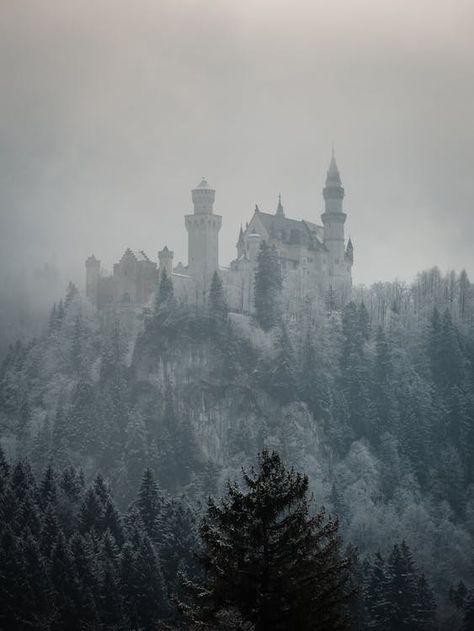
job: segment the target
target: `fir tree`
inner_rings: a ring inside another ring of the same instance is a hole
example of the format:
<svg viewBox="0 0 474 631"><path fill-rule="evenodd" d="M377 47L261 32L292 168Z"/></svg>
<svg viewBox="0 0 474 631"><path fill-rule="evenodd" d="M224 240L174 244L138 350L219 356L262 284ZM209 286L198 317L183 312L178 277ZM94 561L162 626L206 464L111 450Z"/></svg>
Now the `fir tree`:
<svg viewBox="0 0 474 631"><path fill-rule="evenodd" d="M151 469L147 468L144 473L142 479L138 493L137 499L135 504L147 534L153 540L157 540L159 531L159 519L163 503L158 487Z"/></svg>
<svg viewBox="0 0 474 631"><path fill-rule="evenodd" d="M273 395L283 404L287 403L295 399L297 393L296 380L296 364L293 349L286 328L283 323L280 326L280 331L275 343L276 349L276 356L272 359L271 366L268 377L270 389Z"/></svg>
<svg viewBox="0 0 474 631"><path fill-rule="evenodd" d="M465 607L463 620L462 627L462 631L474 631L474 589L471 589L467 597Z"/></svg>
<svg viewBox="0 0 474 631"><path fill-rule="evenodd" d="M222 323L227 318L228 310L223 284L219 274L216 270L212 278L209 294L209 313L212 320L216 323Z"/></svg>
<svg viewBox="0 0 474 631"><path fill-rule="evenodd" d="M78 519L79 521L79 529L82 534L100 535L103 531L103 522L104 508L100 499L93 488L89 488L86 492L80 508Z"/></svg>
<svg viewBox="0 0 474 631"><path fill-rule="evenodd" d="M164 308L168 308L173 305L174 297L174 289L173 285L172 278L168 276L166 269L163 269L162 273L161 273L156 296L155 305L155 313L157 313Z"/></svg>
<svg viewBox="0 0 474 631"><path fill-rule="evenodd" d="M57 500L57 495L56 472L53 466L50 464L46 469L40 482L39 489L39 493L40 503L43 508L47 505L50 504L54 505Z"/></svg>
<svg viewBox="0 0 474 631"><path fill-rule="evenodd" d="M284 467L277 453L264 451L259 456L258 469L244 474L245 490L241 490L236 484L229 483L226 496L219 502L209 499L207 513L200 527L203 550L198 559L206 575L201 584L190 586L193 602L184 610L189 621L217 624L219 615L233 608L247 621L255 625L255 631L287 629L313 629L316 621L320 630L346 629L346 606L348 598L349 562L341 556L337 520L327 519L323 512L311 517L309 513L308 481L306 477Z"/></svg>
<svg viewBox="0 0 474 631"><path fill-rule="evenodd" d="M255 274L254 293L254 300L256 316L257 321L264 330L269 330L279 322L280 318L280 296L282 288L282 281L281 270L278 255L274 246L270 247L265 241L262 241L257 259L257 266Z"/></svg>

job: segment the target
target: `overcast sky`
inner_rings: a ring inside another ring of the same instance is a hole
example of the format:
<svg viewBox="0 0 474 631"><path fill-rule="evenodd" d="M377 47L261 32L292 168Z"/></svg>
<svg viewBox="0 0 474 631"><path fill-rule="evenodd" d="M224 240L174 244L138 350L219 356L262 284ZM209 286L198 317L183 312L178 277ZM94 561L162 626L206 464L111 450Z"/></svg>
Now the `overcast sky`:
<svg viewBox="0 0 474 631"><path fill-rule="evenodd" d="M279 191L288 216L320 222L323 186L333 140L346 194L347 232L355 246L354 282L411 278L418 271L436 264L443 270L465 268L474 279L474 2L470 0L307 0L0 0L0 268L31 266L53 259L82 282L84 260L92 251L109 270L127 246L145 250L152 258L166 244L175 251L175 260L186 262L186 235L183 215L192 209L190 191L205 175L217 192L215 210L224 217L220 238L222 265L233 259L239 224L249 220L256 202L263 211L274 212Z"/></svg>

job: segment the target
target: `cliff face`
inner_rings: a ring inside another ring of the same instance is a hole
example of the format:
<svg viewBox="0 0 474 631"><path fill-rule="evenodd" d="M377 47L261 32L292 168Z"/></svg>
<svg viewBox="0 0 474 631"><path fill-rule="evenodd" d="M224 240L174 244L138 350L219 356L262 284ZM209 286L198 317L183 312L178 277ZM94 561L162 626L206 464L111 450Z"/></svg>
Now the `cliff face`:
<svg viewBox="0 0 474 631"><path fill-rule="evenodd" d="M193 432L202 457L224 467L231 467L247 460L253 460L257 451L265 445L277 448L295 464L306 456L311 457L320 450L321 432L305 404L297 402L283 403L265 388L265 374L274 359L271 336L266 336L252 327L242 318L219 332L209 320L205 320L197 327L200 333L194 336L188 327L196 327L196 322L184 321L178 326L151 326L137 339L132 362L132 369L136 383L136 403L144 414L155 401L161 410L157 423L163 422L166 391L170 392L176 407L175 411L180 422L185 418Z"/></svg>

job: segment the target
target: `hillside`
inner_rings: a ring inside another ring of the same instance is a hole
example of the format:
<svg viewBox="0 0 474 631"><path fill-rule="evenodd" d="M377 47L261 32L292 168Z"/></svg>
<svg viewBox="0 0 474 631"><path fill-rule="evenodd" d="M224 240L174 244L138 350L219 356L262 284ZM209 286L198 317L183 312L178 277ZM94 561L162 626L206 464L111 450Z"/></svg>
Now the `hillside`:
<svg viewBox="0 0 474 631"><path fill-rule="evenodd" d="M411 286L389 283L354 291L354 300L341 312L321 308L265 332L250 317L200 310L169 302L146 316L133 336L112 319L99 317L73 288L52 314L48 330L39 340L13 345L0 371L1 443L9 459L28 456L39 471L52 459L57 465L82 467L88 480L99 471L109 479L119 505L125 508L134 496L145 467L155 469L160 486L174 496L184 491L193 503L221 490L227 477L236 478L242 466L249 467L262 446L276 448L284 459L309 475L317 503L340 515L344 539L358 547L360 554L389 553L394 543L405 540L432 584L447 615L451 605L446 604L449 587L461 580L473 584L474 510L474 333L473 289L465 275L442 277L436 269L420 275Z"/></svg>

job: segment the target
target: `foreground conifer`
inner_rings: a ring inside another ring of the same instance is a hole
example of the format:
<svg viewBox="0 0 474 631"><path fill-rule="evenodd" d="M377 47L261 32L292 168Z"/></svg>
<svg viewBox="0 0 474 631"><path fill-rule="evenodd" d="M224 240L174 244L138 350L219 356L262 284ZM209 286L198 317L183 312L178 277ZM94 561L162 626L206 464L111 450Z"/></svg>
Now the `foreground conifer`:
<svg viewBox="0 0 474 631"><path fill-rule="evenodd" d="M330 631L347 628L346 607L349 597L349 561L341 556L337 519L328 519L323 510L312 517L309 510L308 478L284 466L277 453L265 450L259 455L257 468L243 474L245 487L243 491L236 483L229 483L226 496L218 502L209 499L207 512L200 529L203 546L199 559L203 572L202 584L188 584L193 603L183 610L192 629L231 628L222 626L222 621L234 611L233 621L239 620L237 628L259 631L306 630Z"/></svg>

